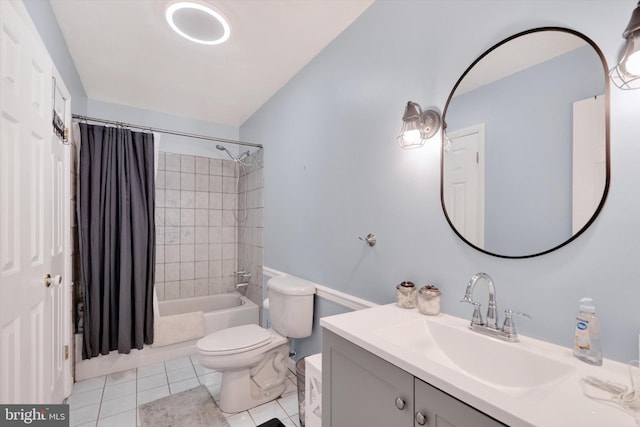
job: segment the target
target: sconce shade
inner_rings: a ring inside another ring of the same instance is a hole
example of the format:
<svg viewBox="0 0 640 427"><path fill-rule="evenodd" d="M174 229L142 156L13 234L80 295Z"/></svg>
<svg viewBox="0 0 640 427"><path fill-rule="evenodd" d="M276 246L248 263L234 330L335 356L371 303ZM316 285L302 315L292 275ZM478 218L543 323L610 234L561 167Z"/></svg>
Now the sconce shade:
<svg viewBox="0 0 640 427"><path fill-rule="evenodd" d="M616 66L611 70L610 75L611 79L615 85L622 89L635 89L640 88L640 1L639 1L625 30L622 35L626 40L624 51L620 60Z"/></svg>
<svg viewBox="0 0 640 427"><path fill-rule="evenodd" d="M403 123L400 134L396 139L401 148L406 149L417 148L423 146L427 139L431 138L438 130L440 123L440 116L435 110L428 110L423 112L419 104L409 101L406 106L403 117Z"/></svg>

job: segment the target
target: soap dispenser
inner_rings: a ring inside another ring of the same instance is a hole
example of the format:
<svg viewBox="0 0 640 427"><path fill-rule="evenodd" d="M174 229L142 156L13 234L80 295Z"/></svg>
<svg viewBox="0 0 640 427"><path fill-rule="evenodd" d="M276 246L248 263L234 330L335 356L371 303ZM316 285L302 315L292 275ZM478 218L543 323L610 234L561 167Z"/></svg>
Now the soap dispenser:
<svg viewBox="0 0 640 427"><path fill-rule="evenodd" d="M598 366L602 365L602 354L599 319L596 313L592 298L586 297L579 300L580 304L579 311L576 317L575 335L573 353L579 359L587 363Z"/></svg>

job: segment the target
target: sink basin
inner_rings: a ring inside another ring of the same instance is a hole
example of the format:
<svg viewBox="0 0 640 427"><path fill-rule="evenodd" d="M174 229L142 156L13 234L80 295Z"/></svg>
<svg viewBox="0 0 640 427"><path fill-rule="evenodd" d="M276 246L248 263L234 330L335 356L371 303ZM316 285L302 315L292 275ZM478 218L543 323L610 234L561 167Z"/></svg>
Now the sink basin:
<svg viewBox="0 0 640 427"><path fill-rule="evenodd" d="M439 361L446 365L452 365L477 380L501 387L520 388L530 389L554 382L569 374L574 368L570 365L546 356L543 349L537 349L531 342L508 343L471 331L468 327L468 322L452 317L445 318L419 319L378 330L376 333L383 338L410 351L427 353L431 360Z"/></svg>

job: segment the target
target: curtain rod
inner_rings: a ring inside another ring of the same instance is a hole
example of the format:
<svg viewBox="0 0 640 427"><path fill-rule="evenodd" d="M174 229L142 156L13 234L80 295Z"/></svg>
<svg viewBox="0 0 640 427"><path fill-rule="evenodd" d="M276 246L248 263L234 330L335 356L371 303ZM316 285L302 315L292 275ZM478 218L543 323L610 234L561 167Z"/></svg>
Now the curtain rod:
<svg viewBox="0 0 640 427"><path fill-rule="evenodd" d="M212 141L260 148L264 147L260 144L251 143L235 140L214 137L178 131L170 130L138 125L124 122L102 119L74 114L73 113L72 118L83 121L89 121L131 128L135 128L148 131L187 137Z"/></svg>

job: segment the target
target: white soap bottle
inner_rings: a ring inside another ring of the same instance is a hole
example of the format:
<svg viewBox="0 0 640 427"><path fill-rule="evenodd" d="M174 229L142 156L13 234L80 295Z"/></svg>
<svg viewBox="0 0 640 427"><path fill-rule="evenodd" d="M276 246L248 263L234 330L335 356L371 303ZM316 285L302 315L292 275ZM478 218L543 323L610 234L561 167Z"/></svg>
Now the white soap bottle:
<svg viewBox="0 0 640 427"><path fill-rule="evenodd" d="M595 312L592 298L586 297L580 300L580 306L579 311L576 317L576 323L574 344L573 353L579 359L587 363L598 366L602 365L602 354L599 319Z"/></svg>

